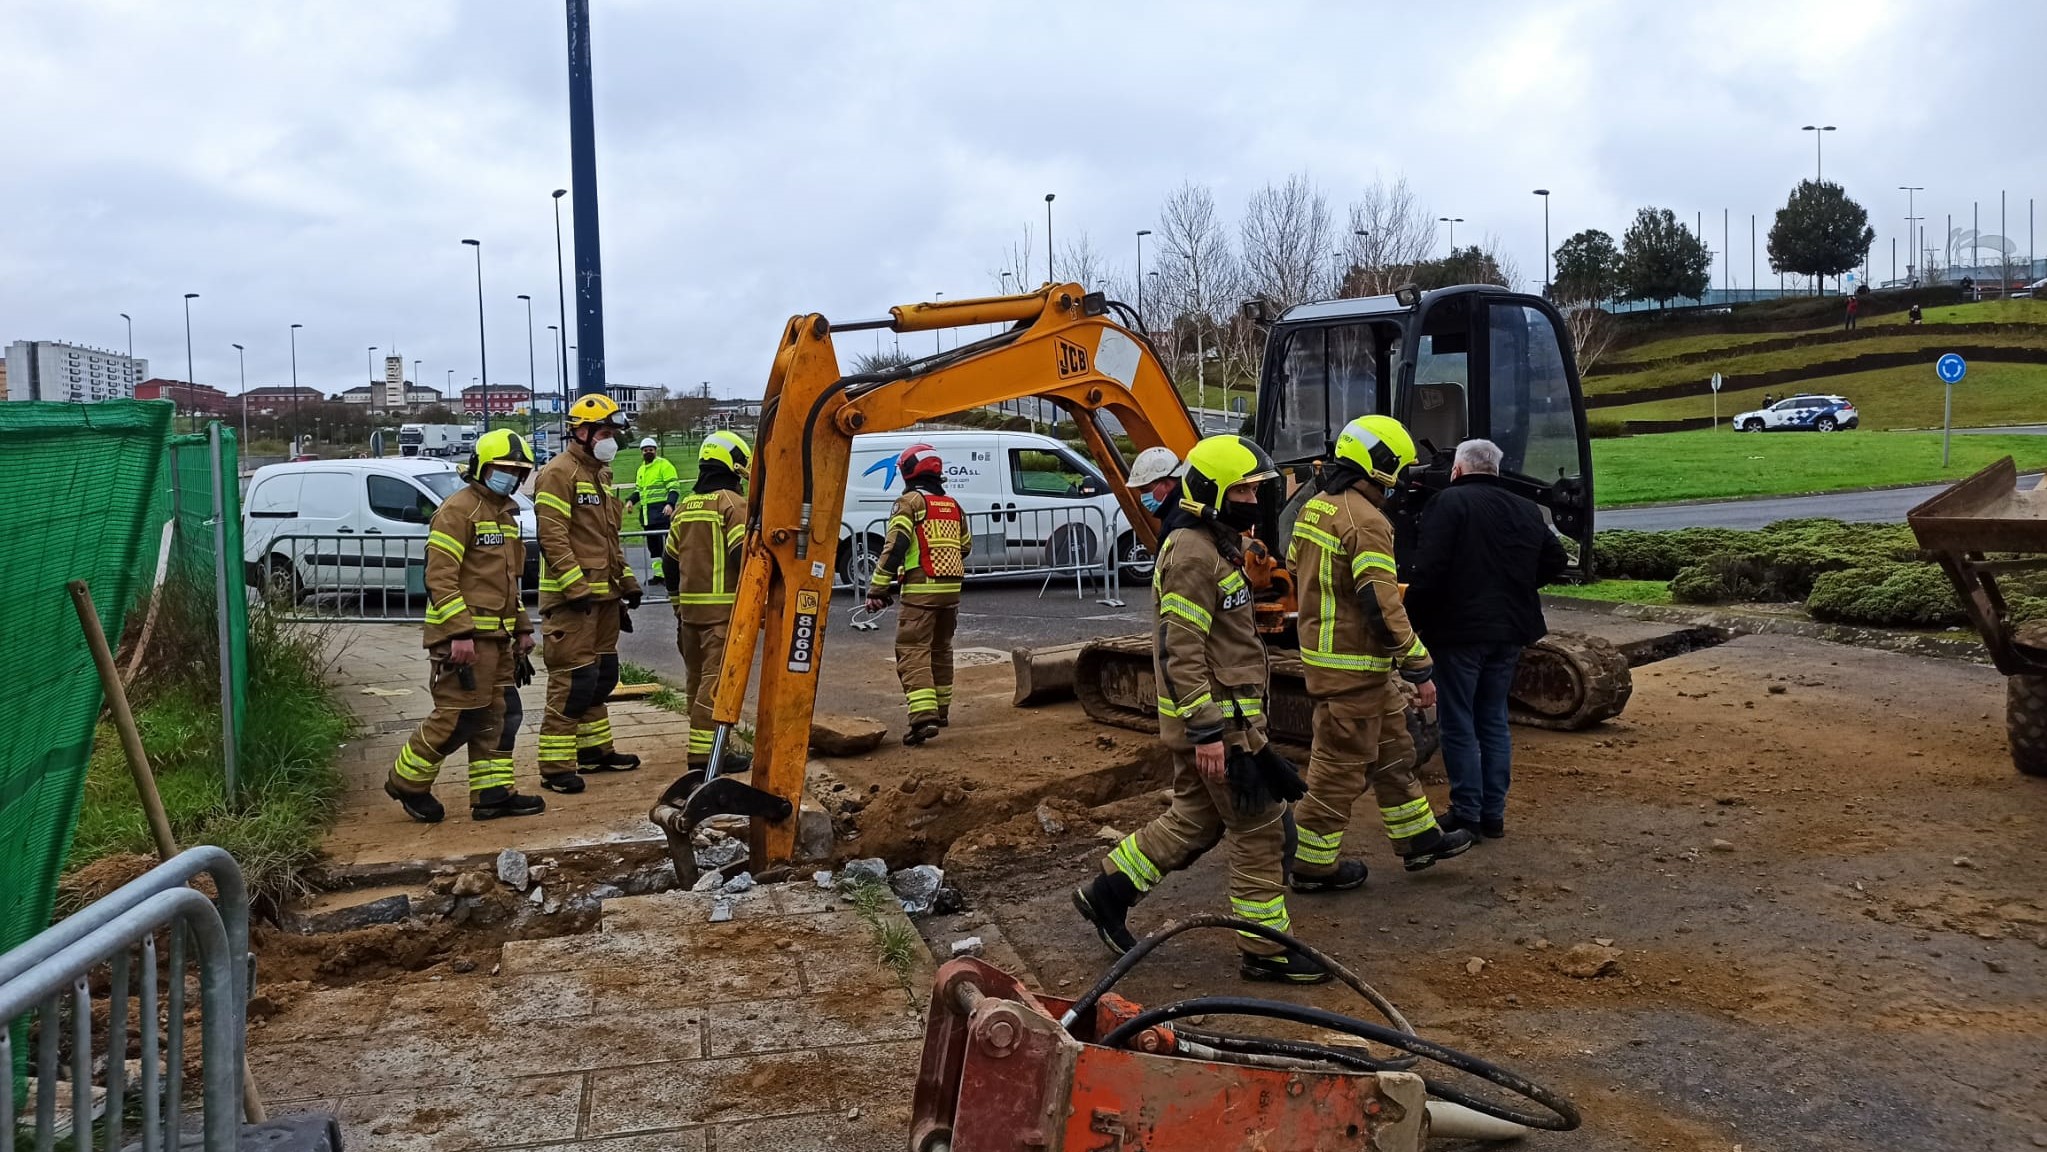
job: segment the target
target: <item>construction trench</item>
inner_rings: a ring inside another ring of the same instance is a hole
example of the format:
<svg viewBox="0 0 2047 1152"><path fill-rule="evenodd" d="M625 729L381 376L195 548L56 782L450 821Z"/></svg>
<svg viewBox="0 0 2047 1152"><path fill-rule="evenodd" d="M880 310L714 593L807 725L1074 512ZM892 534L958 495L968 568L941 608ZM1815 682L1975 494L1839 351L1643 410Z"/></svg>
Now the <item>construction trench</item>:
<svg viewBox="0 0 2047 1152"><path fill-rule="evenodd" d="M1296 935L1357 969L1429 1039L1498 1062L1567 1095L1584 1114L1579 1132L1533 1135L1526 1146L1587 1149L2000 1148L2047 1145L2047 906L2036 881L2047 861L2047 797L2011 771L2002 736L2002 679L1984 665L1779 636L1570 613L1569 625L1607 633L1633 661L1634 695L1623 715L1586 733L1518 729L1509 836L1423 874L1402 875L1383 841L1353 838L1373 877L1360 892L1288 899ZM663 892L674 872L658 833L528 853L523 886L506 882L490 853L334 872L323 891L261 933L249 1059L279 1107L330 1107L370 1147L906 1147L918 1044L934 971L966 937L982 959L1055 996L1077 996L1110 961L1066 899L1115 839L1160 811L1169 764L1150 736L1090 724L1075 702L1016 708L1012 667L989 656L961 668L954 726L933 745L814 759L809 791L831 820L835 858L943 868L931 912L871 918L810 874L728 895ZM1173 940L1117 988L1139 1004L1239 993L1228 943L1210 932ZM1223 906L1221 860L1209 859L1162 885L1132 917L1138 932ZM899 723L883 647L847 642L833 676L845 694L828 702ZM539 1094L491 1127L457 1107L494 1076ZM1370 1018L1370 1008L1336 985L1257 994ZM705 1065L651 1082L622 1081L620 1068L674 1060L677 1044ZM646 771L605 785L643 805L663 781ZM740 845L715 831L701 836L707 865ZM915 949L888 935L884 922L915 925ZM587 1028L603 1059L576 1051Z"/></svg>

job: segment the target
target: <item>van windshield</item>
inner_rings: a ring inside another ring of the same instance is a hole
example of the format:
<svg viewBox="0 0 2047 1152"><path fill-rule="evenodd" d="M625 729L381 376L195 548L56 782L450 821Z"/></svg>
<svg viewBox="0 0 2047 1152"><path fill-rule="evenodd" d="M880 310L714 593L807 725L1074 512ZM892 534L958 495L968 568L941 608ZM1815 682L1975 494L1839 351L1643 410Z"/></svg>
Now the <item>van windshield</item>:
<svg viewBox="0 0 2047 1152"><path fill-rule="evenodd" d="M464 483L458 472L452 471L439 471L420 474L416 477L438 500L444 500L460 490Z"/></svg>

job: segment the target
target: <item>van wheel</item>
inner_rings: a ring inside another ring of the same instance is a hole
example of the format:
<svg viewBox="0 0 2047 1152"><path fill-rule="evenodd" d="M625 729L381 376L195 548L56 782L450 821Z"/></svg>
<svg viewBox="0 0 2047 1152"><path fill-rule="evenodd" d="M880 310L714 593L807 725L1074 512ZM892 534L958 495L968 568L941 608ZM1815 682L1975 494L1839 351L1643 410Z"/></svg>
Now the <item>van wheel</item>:
<svg viewBox="0 0 2047 1152"><path fill-rule="evenodd" d="M855 541L851 538L841 542L837 550L835 566L842 579L856 589L865 590L880 560L885 541L879 536L868 534L863 537L858 548L853 547Z"/></svg>
<svg viewBox="0 0 2047 1152"><path fill-rule="evenodd" d="M1764 430L1764 422L1759 418L1751 418L1744 422L1741 430L1746 432L1759 433Z"/></svg>
<svg viewBox="0 0 2047 1152"><path fill-rule="evenodd" d="M297 604L303 597L303 586L293 561L280 554L273 554L264 562L262 592L266 600L287 604Z"/></svg>
<svg viewBox="0 0 2047 1152"><path fill-rule="evenodd" d="M1126 584L1144 584L1150 582L1155 568L1154 559L1149 551L1133 532L1128 532L1119 537L1117 557L1121 580Z"/></svg>

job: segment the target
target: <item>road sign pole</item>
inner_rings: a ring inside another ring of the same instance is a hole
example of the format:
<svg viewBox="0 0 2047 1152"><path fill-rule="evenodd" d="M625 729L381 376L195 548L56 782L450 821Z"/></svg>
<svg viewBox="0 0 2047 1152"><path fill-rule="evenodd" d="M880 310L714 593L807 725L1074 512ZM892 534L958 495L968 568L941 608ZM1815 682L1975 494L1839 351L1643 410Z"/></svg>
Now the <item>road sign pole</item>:
<svg viewBox="0 0 2047 1152"><path fill-rule="evenodd" d="M1951 424L1953 384L1948 382L1943 389L1945 393L1943 427L1943 470L1949 466L1950 456Z"/></svg>

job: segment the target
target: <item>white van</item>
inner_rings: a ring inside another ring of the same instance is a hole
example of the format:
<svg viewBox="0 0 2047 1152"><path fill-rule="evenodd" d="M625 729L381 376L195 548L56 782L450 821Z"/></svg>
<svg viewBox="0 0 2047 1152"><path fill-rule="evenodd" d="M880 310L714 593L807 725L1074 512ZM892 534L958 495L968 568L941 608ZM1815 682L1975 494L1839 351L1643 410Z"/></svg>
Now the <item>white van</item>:
<svg viewBox="0 0 2047 1152"><path fill-rule="evenodd" d="M1104 546L1113 546L1124 563L1124 579L1149 579L1149 558L1135 538L1115 496L1095 465L1068 445L1049 436L1026 432L959 430L865 434L853 439L847 493L842 519L842 540L864 540L863 552L870 558L881 554L889 511L904 489L895 467L898 456L912 444L927 443L944 462L946 492L960 503L975 537L968 573L1101 562ZM859 584L870 572L849 570L848 564L858 559L842 544L838 569Z"/></svg>
<svg viewBox="0 0 2047 1152"><path fill-rule="evenodd" d="M371 592L422 595L426 539L431 519L440 502L466 484L455 466L445 460L406 458L301 461L265 466L254 473L243 503L245 565L248 583L280 597L299 598L304 592ZM530 498L520 494L518 518L522 539L535 539L536 526ZM537 587L537 549L529 546L525 585L528 592Z"/></svg>

